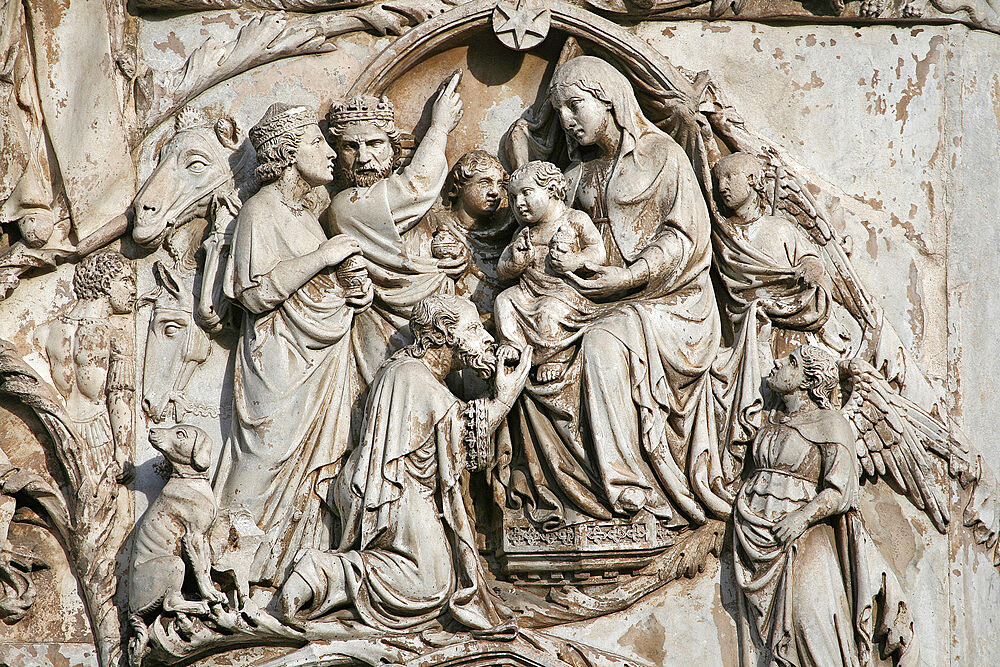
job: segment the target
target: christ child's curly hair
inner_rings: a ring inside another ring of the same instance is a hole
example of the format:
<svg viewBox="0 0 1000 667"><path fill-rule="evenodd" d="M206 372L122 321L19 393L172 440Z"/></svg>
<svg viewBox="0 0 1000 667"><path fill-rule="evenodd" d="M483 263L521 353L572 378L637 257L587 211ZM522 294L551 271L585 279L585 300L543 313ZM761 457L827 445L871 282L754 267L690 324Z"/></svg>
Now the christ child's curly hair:
<svg viewBox="0 0 1000 667"><path fill-rule="evenodd" d="M547 190L552 198L561 201L565 201L568 187L567 179L560 169L552 163L543 161L531 161L516 170L511 174L508 186L508 191L518 182L524 179L533 178L534 182Z"/></svg>

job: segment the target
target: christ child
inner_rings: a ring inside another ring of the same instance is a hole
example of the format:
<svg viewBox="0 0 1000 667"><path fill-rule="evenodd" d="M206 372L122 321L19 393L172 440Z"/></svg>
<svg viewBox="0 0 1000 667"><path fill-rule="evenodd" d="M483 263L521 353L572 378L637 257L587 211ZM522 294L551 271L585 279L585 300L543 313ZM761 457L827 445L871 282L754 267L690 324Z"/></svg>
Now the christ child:
<svg viewBox="0 0 1000 667"><path fill-rule="evenodd" d="M519 350L530 344L538 364L534 375L541 384L560 381L582 327L596 315L596 304L580 294L566 278L567 274L603 264L606 260L606 252L601 235L590 217L584 212L572 209L566 204L567 180L555 164L533 160L511 174L508 186L509 201L520 227L498 261L497 273L501 280L518 280L517 284L503 291L497 298L495 305L495 322L502 345L499 353L506 361L515 359Z"/></svg>

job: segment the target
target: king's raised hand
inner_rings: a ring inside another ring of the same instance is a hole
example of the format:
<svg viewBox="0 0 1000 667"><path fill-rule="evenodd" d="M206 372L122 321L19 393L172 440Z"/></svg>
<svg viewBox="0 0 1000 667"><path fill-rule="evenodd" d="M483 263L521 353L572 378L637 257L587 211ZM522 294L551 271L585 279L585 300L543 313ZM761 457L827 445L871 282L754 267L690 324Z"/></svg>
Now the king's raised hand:
<svg viewBox="0 0 1000 667"><path fill-rule="evenodd" d="M453 74L439 94L432 107L431 120L432 126L436 126L448 133L452 132L457 126L463 114L463 104L456 90L458 84L461 78L461 71L459 70Z"/></svg>

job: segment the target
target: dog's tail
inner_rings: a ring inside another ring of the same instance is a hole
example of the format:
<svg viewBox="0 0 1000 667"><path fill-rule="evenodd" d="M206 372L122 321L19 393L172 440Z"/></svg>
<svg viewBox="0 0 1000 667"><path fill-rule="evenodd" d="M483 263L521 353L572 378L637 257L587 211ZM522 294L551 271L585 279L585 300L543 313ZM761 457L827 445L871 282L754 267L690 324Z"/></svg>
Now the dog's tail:
<svg viewBox="0 0 1000 667"><path fill-rule="evenodd" d="M129 667L141 667L144 658L148 651L149 636L147 627L140 615L132 614L129 618L130 637L128 643L128 663Z"/></svg>

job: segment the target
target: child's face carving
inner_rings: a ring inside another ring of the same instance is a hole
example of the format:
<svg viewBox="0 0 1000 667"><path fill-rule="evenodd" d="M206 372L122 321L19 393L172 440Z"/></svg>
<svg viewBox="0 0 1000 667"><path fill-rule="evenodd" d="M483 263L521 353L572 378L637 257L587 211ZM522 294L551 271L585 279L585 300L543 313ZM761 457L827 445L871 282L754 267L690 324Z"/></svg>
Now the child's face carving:
<svg viewBox="0 0 1000 667"><path fill-rule="evenodd" d="M511 183L510 188L511 203L516 217L520 223L531 225L535 224L544 219L553 204L554 200L550 192L536 182L534 178L528 177Z"/></svg>
<svg viewBox="0 0 1000 667"><path fill-rule="evenodd" d="M477 173L463 186L459 195L459 199L462 205L469 214L478 217L488 216L496 212L502 201L503 193L503 174L497 168L489 168Z"/></svg>

